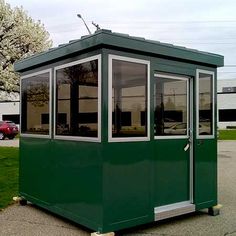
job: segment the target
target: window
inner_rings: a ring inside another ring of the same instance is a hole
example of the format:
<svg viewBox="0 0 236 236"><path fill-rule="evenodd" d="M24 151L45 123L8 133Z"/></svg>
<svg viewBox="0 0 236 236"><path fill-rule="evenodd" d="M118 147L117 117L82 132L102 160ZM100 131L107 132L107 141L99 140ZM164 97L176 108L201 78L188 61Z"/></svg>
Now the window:
<svg viewBox="0 0 236 236"><path fill-rule="evenodd" d="M219 111L219 121L222 122L235 122L236 120L236 109L222 109L220 110Z"/></svg>
<svg viewBox="0 0 236 236"><path fill-rule="evenodd" d="M188 134L189 118L188 109L188 92L189 88L188 83L188 78L182 77L176 75L170 74L155 74L155 78L154 103L155 110L154 111L154 135L159 138L169 136L175 136L186 137Z"/></svg>
<svg viewBox="0 0 236 236"><path fill-rule="evenodd" d="M222 90L223 93L236 93L236 87L223 87Z"/></svg>
<svg viewBox="0 0 236 236"><path fill-rule="evenodd" d="M111 55L109 57L109 141L121 141L148 140L149 136L149 128L148 130L149 118L148 106L149 98L148 92L149 80L149 61L138 60L130 58Z"/></svg>
<svg viewBox="0 0 236 236"><path fill-rule="evenodd" d="M67 64L55 68L55 96L56 94L55 105L56 112L55 119L55 134L56 138L76 140L92 141L96 141L100 140L100 93L100 56L93 57Z"/></svg>
<svg viewBox="0 0 236 236"><path fill-rule="evenodd" d="M41 114L41 124L49 124L49 114Z"/></svg>
<svg viewBox="0 0 236 236"><path fill-rule="evenodd" d="M197 123L197 136L203 138L213 138L214 136L214 72L212 72L201 70L197 70Z"/></svg>
<svg viewBox="0 0 236 236"><path fill-rule="evenodd" d="M8 120L14 122L15 124L19 124L20 122L19 123L20 119L20 116L17 114L11 114L7 115L2 115L2 120Z"/></svg>
<svg viewBox="0 0 236 236"><path fill-rule="evenodd" d="M43 71L25 76L22 77L21 84L21 133L27 135L34 135L32 136L38 135L48 137L50 134L50 126L49 121L45 123L42 123L42 118L44 114L50 114L50 84L51 70Z"/></svg>

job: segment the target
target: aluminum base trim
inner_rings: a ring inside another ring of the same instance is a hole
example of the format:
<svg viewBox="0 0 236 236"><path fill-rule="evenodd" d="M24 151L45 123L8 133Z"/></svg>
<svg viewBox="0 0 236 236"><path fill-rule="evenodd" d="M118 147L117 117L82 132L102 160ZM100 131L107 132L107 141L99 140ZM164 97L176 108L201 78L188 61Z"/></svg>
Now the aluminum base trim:
<svg viewBox="0 0 236 236"><path fill-rule="evenodd" d="M156 221L173 217L185 214L190 213L195 211L195 205L190 203L191 202L179 202L181 203L177 203L154 208L155 220Z"/></svg>

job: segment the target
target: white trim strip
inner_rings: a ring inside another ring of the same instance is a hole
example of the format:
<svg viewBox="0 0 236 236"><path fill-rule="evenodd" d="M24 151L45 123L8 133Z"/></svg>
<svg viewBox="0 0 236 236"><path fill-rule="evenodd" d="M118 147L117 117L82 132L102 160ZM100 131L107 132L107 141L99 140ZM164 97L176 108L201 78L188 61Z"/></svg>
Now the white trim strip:
<svg viewBox="0 0 236 236"><path fill-rule="evenodd" d="M190 213L195 211L195 205L188 201L184 201L186 202L182 202L168 205L157 207L154 208L155 221L159 221L160 220L169 218L185 214Z"/></svg>
<svg viewBox="0 0 236 236"><path fill-rule="evenodd" d="M161 140L164 139L162 140L173 139L188 139L189 136L187 135L182 135L184 136L178 135L167 135L163 136L154 136L154 139L157 140Z"/></svg>
<svg viewBox="0 0 236 236"><path fill-rule="evenodd" d="M185 80L189 78L188 76L182 76L173 74L169 74L169 72L165 73L156 73L155 72L154 77L158 77L172 79Z"/></svg>
<svg viewBox="0 0 236 236"><path fill-rule="evenodd" d="M190 157L189 162L189 184L190 190L189 188L190 196L190 202L193 203L194 201L194 196L193 191L194 193L194 188L193 163L194 163L193 158L193 150L194 146L193 137L193 117L194 119L193 112L193 98L194 94L193 85L193 80L192 76L189 80L189 117L190 126L189 127L189 137L190 149L189 153Z"/></svg>

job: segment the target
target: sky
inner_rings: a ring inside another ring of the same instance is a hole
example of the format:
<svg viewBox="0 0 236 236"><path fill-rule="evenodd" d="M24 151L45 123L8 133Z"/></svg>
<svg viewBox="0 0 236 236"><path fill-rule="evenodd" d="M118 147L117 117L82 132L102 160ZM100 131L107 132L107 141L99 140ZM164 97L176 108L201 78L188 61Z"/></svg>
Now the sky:
<svg viewBox="0 0 236 236"><path fill-rule="evenodd" d="M81 19L76 16L80 13L93 33L97 29L92 25L92 21L98 24L103 29L108 29L114 32L125 33L133 36L137 36L172 44L223 55L225 58L225 67L218 69L218 79L236 79L236 0L135 0L66 0L4 0L13 7L18 6L22 6L34 20L40 20L50 34L50 37L53 41L53 46L69 42L71 40L78 39L82 36L88 33Z"/></svg>

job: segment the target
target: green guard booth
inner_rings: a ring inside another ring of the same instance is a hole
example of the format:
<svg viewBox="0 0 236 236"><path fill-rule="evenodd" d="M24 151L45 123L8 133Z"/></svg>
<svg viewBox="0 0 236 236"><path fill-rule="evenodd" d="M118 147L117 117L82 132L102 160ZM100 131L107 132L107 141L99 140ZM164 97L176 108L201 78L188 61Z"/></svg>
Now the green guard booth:
<svg viewBox="0 0 236 236"><path fill-rule="evenodd" d="M57 47L31 57L22 60L15 64L15 70L21 74L21 125L19 195L22 200L30 202L73 221L101 234L104 234L139 225L209 208L209 213L216 214L215 208L217 204L217 120L216 91L217 67L223 66L223 56L172 45L104 30L98 30L93 34Z"/></svg>

